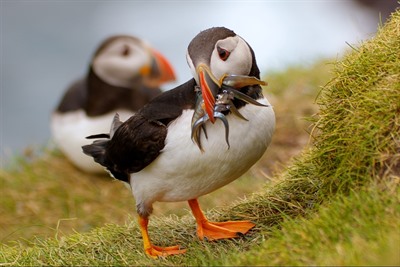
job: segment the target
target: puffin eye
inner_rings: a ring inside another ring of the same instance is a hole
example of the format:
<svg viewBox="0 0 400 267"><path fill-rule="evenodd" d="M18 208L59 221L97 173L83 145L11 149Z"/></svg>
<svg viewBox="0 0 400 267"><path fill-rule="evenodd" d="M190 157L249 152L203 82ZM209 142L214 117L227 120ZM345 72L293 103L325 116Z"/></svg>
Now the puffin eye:
<svg viewBox="0 0 400 267"><path fill-rule="evenodd" d="M131 52L129 46L125 45L124 46L122 50L121 55L125 57L129 56L130 52Z"/></svg>
<svg viewBox="0 0 400 267"><path fill-rule="evenodd" d="M218 46L217 47L217 51L221 60L226 61L230 55L230 52L227 50Z"/></svg>

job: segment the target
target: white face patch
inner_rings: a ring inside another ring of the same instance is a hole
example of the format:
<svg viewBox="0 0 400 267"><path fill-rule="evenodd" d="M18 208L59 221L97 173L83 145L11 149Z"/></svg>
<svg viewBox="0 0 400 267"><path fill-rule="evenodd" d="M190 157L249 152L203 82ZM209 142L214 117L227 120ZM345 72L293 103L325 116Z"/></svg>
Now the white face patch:
<svg viewBox="0 0 400 267"><path fill-rule="evenodd" d="M135 42L134 40L127 38L119 38L110 44L94 59L92 63L94 71L101 79L110 84L116 86L130 88L132 85L132 81L139 73L141 68L146 65L150 66L151 62L151 56L148 49L141 43Z"/></svg>
<svg viewBox="0 0 400 267"><path fill-rule="evenodd" d="M218 81L224 74L243 75L249 75L252 65L252 55L249 47L245 41L239 36L234 36L218 41L215 46L211 56L210 63L210 67L211 71ZM199 84L198 75L196 71L196 68L187 50L186 56L187 62L190 68L191 72L198 85ZM221 59L218 53L218 47L222 48L228 51L230 54L228 58L225 61Z"/></svg>
<svg viewBox="0 0 400 267"><path fill-rule="evenodd" d="M216 44L211 56L210 64L210 68L215 77L219 80L224 74L245 75L249 75L252 65L252 55L249 47L245 41L239 36L235 36L233 37L229 37L223 40L219 40ZM230 54L228 58L225 61L220 58L218 51L218 47L227 50Z"/></svg>
<svg viewBox="0 0 400 267"><path fill-rule="evenodd" d="M188 50L186 54L186 59L190 69L192 75L196 81L197 84L199 84L199 82L198 75L196 71L196 67L194 65L192 60L189 55Z"/></svg>

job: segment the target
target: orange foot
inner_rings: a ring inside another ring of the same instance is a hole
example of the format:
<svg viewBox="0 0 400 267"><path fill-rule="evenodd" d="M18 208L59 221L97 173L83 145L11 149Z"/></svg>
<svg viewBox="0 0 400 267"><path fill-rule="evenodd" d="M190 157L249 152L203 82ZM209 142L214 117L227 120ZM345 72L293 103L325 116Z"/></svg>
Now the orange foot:
<svg viewBox="0 0 400 267"><path fill-rule="evenodd" d="M179 246L161 247L160 246L150 245L150 247L145 248L145 253L150 256L154 258L163 257L170 256L168 255L173 255L182 254L186 252L186 249L180 249Z"/></svg>
<svg viewBox="0 0 400 267"><path fill-rule="evenodd" d="M214 222L204 221L200 224L198 224L197 231L198 236L202 240L205 238L209 240L225 239L238 237L238 233L245 234L252 228L256 225L248 221L236 221L218 222Z"/></svg>
<svg viewBox="0 0 400 267"><path fill-rule="evenodd" d="M188 201L189 205L196 220L197 224L197 234L202 241L205 237L209 240L213 240L231 238L238 237L238 233L246 234L249 230L256 225L249 221L238 221L216 222L209 222L202 212L197 199L193 199Z"/></svg>
<svg viewBox="0 0 400 267"><path fill-rule="evenodd" d="M150 240L148 233L148 217L145 217L139 216L139 225L141 230L143 241L143 242L145 253L151 257L155 258L160 257L165 257L169 255L171 255L182 254L186 252L186 249L180 249L179 246L162 247L153 245Z"/></svg>

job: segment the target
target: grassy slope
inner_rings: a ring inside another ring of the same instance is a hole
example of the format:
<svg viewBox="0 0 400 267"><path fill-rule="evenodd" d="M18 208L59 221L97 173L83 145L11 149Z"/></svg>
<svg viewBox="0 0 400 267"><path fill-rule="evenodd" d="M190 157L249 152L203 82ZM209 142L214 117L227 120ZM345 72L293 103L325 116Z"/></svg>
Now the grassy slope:
<svg viewBox="0 0 400 267"><path fill-rule="evenodd" d="M320 111L315 123L315 145L300 157L276 180L266 185L263 191L228 208L209 211L208 216L217 220L247 218L257 222L257 227L248 235L239 239L214 242L199 242L195 236L194 220L188 216L177 218L172 216L155 218L151 222L150 231L155 243L163 245L177 243L189 248L186 255L157 260L147 259L142 251L139 230L134 222L123 225L110 224L86 233L53 238L46 240L38 239L33 246L28 248L19 243L14 246L3 246L0 253L0 261L18 265L34 264L59 265L71 264L88 265L126 264L135 265L203 265L222 264L226 265L287 264L297 265L310 264L346 265L355 264L383 264L400 265L398 253L399 241L400 196L399 192L400 158L400 12L397 12L389 23L371 41L366 43L336 64L335 77L324 89L319 98Z"/></svg>
<svg viewBox="0 0 400 267"><path fill-rule="evenodd" d="M0 170L0 243L7 243L23 239L23 244L27 244L36 237L43 238L71 234L74 230L82 233L106 223L122 224L129 218L129 214L135 214L134 207L134 201L129 190L121 183L110 180L107 174L103 177L88 175L77 170L58 152L54 151L50 149L39 156L35 155L28 149L25 155L15 160L13 165L7 170ZM293 67L283 72L270 73L266 78L269 83L266 93L274 106L277 116L276 134L265 156L246 175L227 186L200 199L203 209L211 208L228 205L239 198L244 197L250 193L260 191L263 185L274 177L273 174L279 172L291 157L299 153L307 143L309 138L305 129L309 129L310 122L302 119L317 112L317 107L314 103L320 84L324 84L331 78L330 65L321 62L309 67ZM169 214L184 215L189 213L187 203L158 203L154 206L156 215Z"/></svg>
<svg viewBox="0 0 400 267"><path fill-rule="evenodd" d="M219 265L309 265L347 266L356 265L372 265L381 266L386 265L395 266L400 264L400 257L399 253L400 241L399 231L400 227L400 191L393 192L377 189L377 184L371 184L365 188L352 192L348 195L335 197L320 207L317 212L303 218L288 218L281 224L273 229L267 240L245 252L240 254L232 254L215 263ZM389 183L386 189L395 186Z"/></svg>

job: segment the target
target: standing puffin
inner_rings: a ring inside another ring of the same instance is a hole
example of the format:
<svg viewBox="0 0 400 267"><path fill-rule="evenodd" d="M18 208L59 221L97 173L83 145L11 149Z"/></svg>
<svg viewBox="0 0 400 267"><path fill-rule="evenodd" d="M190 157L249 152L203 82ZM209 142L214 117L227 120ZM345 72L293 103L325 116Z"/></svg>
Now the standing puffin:
<svg viewBox="0 0 400 267"><path fill-rule="evenodd" d="M162 83L175 80L173 69L166 59L158 52L136 37L124 35L118 35L106 39L98 48L93 57L86 77L75 82L66 92L51 117L51 126L52 136L56 144L71 162L81 170L94 173L104 172L104 168L97 164L81 153L81 146L87 143L84 137L95 133L107 131L115 113L119 112L124 120L128 118L161 92L159 87Z"/></svg>
<svg viewBox="0 0 400 267"><path fill-rule="evenodd" d="M197 222L197 233L199 238L211 240L237 237L239 233L245 234L255 225L250 221L209 222L200 208L197 198L213 191L233 181L242 175L263 155L271 141L275 126L275 117L274 112L267 99L263 97L261 85L266 84L259 80L259 71L252 48L239 36L229 29L222 27L214 27L201 32L190 42L187 52L187 60L194 78L172 90L163 93L152 100L133 116L123 123L115 116L109 134L100 134L87 137L97 139L92 144L83 146L83 152L105 167L116 178L129 184L135 198L145 253L153 257L184 253L186 249L180 249L179 246L161 247L153 245L149 237L147 229L153 203L157 201L168 202L187 201Z"/></svg>

